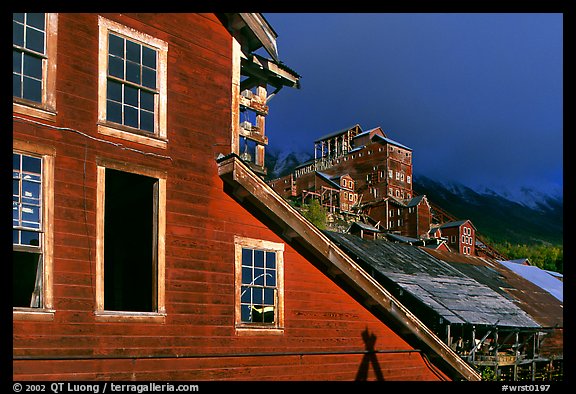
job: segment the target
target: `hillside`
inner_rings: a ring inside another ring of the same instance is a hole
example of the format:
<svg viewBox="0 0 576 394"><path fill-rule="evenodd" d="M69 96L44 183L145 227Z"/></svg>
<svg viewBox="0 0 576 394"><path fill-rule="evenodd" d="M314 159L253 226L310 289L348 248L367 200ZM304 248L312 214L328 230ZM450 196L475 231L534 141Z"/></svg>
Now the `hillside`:
<svg viewBox="0 0 576 394"><path fill-rule="evenodd" d="M524 189L525 199L516 201L510 200L496 191L488 189L477 191L458 183L445 184L417 174L414 179L414 191L419 194L425 194L430 201L459 219L470 219L481 234L495 242L500 243L506 242L524 244L548 243L558 245L563 243L563 196L546 195L535 191Z"/></svg>
<svg viewBox="0 0 576 394"><path fill-rule="evenodd" d="M508 191L486 189L474 190L462 184L452 182L448 184L436 181L425 176L415 174L413 187L415 192L419 194L425 194L430 201L457 218L462 219L470 219L474 224L481 235L494 243L531 244L544 244L563 245L563 199L562 195L545 194L528 188L521 189L521 193L512 194ZM310 154L303 152L283 151L271 149L267 151L266 160L268 171L268 179L272 179L288 174L298 165L313 158Z"/></svg>

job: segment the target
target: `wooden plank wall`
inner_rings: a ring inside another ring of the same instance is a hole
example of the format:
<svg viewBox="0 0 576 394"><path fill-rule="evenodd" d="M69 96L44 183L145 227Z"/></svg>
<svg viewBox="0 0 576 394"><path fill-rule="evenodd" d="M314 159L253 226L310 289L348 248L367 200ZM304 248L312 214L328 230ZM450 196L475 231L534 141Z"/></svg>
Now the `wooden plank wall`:
<svg viewBox="0 0 576 394"><path fill-rule="evenodd" d="M363 354L337 355L237 356L244 353L336 351L360 351L366 348L361 334L365 329L376 336L375 350L413 349L405 341L288 245L285 252L285 329L283 335L265 336L237 336L234 327L234 235L279 242L283 241L225 193L214 158L219 152L228 153L230 148L231 37L214 15L174 14L137 14L103 15L108 18L168 42L168 149L150 147L97 134L98 15L65 13L58 16L57 119L45 126L14 119L14 138L55 147L54 226L54 321L13 321L13 376L15 380L83 380L102 379L125 380L217 380L221 379L354 380L363 364ZM102 322L95 319L96 158L111 159L140 165L167 172L166 259L166 320L162 323L140 322ZM439 380L419 353L406 353L378 354L378 363L384 380ZM92 139L64 127L132 148L168 157L146 155ZM374 368L368 368L368 379L375 379ZM234 357L218 357L224 353Z"/></svg>

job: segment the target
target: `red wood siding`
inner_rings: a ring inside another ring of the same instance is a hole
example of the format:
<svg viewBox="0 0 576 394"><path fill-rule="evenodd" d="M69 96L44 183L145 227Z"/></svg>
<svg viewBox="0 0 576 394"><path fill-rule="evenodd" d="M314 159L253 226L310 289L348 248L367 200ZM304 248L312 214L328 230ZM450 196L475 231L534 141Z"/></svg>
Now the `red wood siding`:
<svg viewBox="0 0 576 394"><path fill-rule="evenodd" d="M241 356L246 353L345 352L365 349L362 333L365 329L376 336L375 350L411 350L411 346L287 244L285 255L285 329L282 335L236 336L234 323L234 235L284 242L223 191L223 181L218 177L215 156L230 150L231 88L231 36L213 15L177 14L140 14L104 15L108 18L168 42L168 149L154 148L98 134L96 126L97 110L98 16L94 14L64 14L59 16L57 99L58 119L50 127L34 125L15 119L13 126L14 138L55 147L54 228L54 321L13 321L13 379L18 380L86 380L101 379L124 380L279 380L354 380L362 364L363 354L327 355ZM166 232L166 320L162 323L138 322L104 322L95 320L96 186L96 157L132 163L167 172ZM439 380L419 353L387 353L376 355L385 380ZM71 128L93 137L169 158L141 154L58 128ZM374 369L369 367L368 379L375 378Z"/></svg>

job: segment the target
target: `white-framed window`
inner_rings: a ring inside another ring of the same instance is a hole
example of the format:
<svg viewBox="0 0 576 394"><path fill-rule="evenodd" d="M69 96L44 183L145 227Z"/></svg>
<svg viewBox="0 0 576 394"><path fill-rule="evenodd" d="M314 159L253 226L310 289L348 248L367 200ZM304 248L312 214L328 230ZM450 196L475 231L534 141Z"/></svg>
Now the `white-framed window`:
<svg viewBox="0 0 576 394"><path fill-rule="evenodd" d="M388 176L391 180L393 177L393 170L388 170Z"/></svg>
<svg viewBox="0 0 576 394"><path fill-rule="evenodd" d="M13 111L54 121L56 114L56 93L55 89L57 42L57 13L13 13Z"/></svg>
<svg viewBox="0 0 576 394"><path fill-rule="evenodd" d="M405 177L404 173L401 173L400 176L401 179L399 180L404 181Z"/></svg>
<svg viewBox="0 0 576 394"><path fill-rule="evenodd" d="M400 192L399 189L396 189L396 197L399 197L400 196Z"/></svg>
<svg viewBox="0 0 576 394"><path fill-rule="evenodd" d="M98 129L100 133L156 147L166 148L167 136L167 60L168 44L163 41L99 16L99 52Z"/></svg>
<svg viewBox="0 0 576 394"><path fill-rule="evenodd" d="M396 180L400 180L400 173L398 172L396 172Z"/></svg>
<svg viewBox="0 0 576 394"><path fill-rule="evenodd" d="M411 176L408 175L407 178L407 183L410 184L411 182Z"/></svg>
<svg viewBox="0 0 576 394"><path fill-rule="evenodd" d="M54 150L48 147L26 142L13 140L13 250L12 254L13 274L13 289L12 298L14 317L28 319L53 319L53 272L53 229L54 193Z"/></svg>
<svg viewBox="0 0 576 394"><path fill-rule="evenodd" d="M164 245L166 222L166 173L161 170L97 158L96 253L96 318L100 321L130 321L136 317L138 321L163 322L166 312L165 301L165 249Z"/></svg>
<svg viewBox="0 0 576 394"><path fill-rule="evenodd" d="M257 239L235 236L234 240L235 252L235 326L238 333L257 330L261 333L277 333L282 332L284 325L284 262L283 258L284 250L284 244Z"/></svg>

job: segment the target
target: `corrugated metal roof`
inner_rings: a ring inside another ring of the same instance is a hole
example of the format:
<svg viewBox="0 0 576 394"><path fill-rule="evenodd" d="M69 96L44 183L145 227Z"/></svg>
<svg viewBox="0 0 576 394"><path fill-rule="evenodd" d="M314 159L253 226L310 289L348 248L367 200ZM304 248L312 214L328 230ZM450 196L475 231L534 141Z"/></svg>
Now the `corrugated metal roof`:
<svg viewBox="0 0 576 394"><path fill-rule="evenodd" d="M503 265L545 290L561 301L563 301L563 282L538 267L520 264L510 261L498 261Z"/></svg>
<svg viewBox="0 0 576 394"><path fill-rule="evenodd" d="M403 289L452 324L463 323L479 325L493 325L526 328L536 328L540 325L517 305L509 294L495 291L492 287L470 276L452 264L435 257L418 247L390 242L382 239L374 240L365 240L353 235L326 231L327 236L352 256L356 257L360 264L369 272L377 272ZM492 280L497 282L497 272L493 273ZM378 281L380 275L373 275ZM491 276L484 274L477 277ZM477 271L484 269L478 266Z"/></svg>
<svg viewBox="0 0 576 394"><path fill-rule="evenodd" d="M563 307L562 302L546 291L533 283L529 281L494 259L465 255L438 250L434 250L426 249L426 253L443 260L464 272L466 272L470 275L474 274L477 279L490 286L496 291L507 294L514 299L516 304L525 311L536 321L544 327L563 327ZM465 267L469 265L476 266L483 266L490 269L479 270L473 271Z"/></svg>

